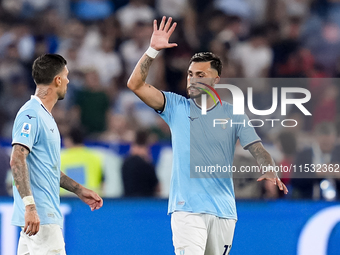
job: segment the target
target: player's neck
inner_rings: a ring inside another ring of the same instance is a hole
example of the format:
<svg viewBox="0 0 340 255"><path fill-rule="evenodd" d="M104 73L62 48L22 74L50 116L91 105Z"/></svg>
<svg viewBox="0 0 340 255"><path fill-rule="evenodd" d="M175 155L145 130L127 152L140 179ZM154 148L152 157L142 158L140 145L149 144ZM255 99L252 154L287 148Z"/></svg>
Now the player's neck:
<svg viewBox="0 0 340 255"><path fill-rule="evenodd" d="M58 100L56 97L57 97L54 92L52 88L49 86L42 85L38 85L36 90L35 95L36 96L40 99L46 109L51 113L54 106Z"/></svg>
<svg viewBox="0 0 340 255"><path fill-rule="evenodd" d="M209 109L213 107L214 105L215 107L215 104L212 98L211 97L207 97L207 109ZM195 98L194 100L196 104L200 107L202 107L202 102L201 97L197 97L199 98Z"/></svg>

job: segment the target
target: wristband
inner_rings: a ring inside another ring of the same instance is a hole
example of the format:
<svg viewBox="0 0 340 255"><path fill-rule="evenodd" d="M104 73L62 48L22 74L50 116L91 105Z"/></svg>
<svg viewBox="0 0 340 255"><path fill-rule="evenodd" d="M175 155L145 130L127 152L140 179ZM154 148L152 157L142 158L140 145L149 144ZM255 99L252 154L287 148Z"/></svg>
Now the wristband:
<svg viewBox="0 0 340 255"><path fill-rule="evenodd" d="M157 54L158 56L159 51L156 50L150 46L145 53L147 55L151 58L154 58L152 59L156 58Z"/></svg>
<svg viewBox="0 0 340 255"><path fill-rule="evenodd" d="M24 203L25 206L35 204L35 202L33 196L27 196L22 199Z"/></svg>

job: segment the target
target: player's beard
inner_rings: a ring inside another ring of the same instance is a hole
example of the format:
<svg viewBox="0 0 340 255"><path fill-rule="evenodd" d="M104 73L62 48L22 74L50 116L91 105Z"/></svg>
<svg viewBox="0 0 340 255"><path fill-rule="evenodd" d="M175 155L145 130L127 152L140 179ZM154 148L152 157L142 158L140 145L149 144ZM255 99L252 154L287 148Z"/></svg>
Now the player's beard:
<svg viewBox="0 0 340 255"><path fill-rule="evenodd" d="M194 85L193 87L192 85L187 88L187 93L188 97L192 98L190 99L195 99L201 97L201 95L205 93L204 91L197 89ZM190 90L193 89L197 91L196 93L190 93Z"/></svg>
<svg viewBox="0 0 340 255"><path fill-rule="evenodd" d="M65 98L66 92L65 90L65 92L58 94L58 100L63 100Z"/></svg>

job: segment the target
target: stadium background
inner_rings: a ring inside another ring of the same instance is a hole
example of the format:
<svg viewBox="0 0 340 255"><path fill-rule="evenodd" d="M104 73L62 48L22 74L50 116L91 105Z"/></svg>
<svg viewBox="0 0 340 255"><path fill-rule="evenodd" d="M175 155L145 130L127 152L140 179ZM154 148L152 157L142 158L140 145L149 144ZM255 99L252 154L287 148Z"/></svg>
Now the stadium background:
<svg viewBox="0 0 340 255"><path fill-rule="evenodd" d="M170 217L166 215L169 180L171 165L170 133L163 121L151 110L126 89L126 81L135 64L147 48L152 30L152 20L163 15L172 16L179 25L170 40L179 44L177 48L162 51L151 68L148 82L159 88L185 95L186 73L190 57L196 52L210 50L222 57L224 64L223 77L252 78L306 78L316 81L307 83L306 87L313 94L309 106L312 117L304 117L293 109L288 115L299 120L299 127L289 130L297 140L297 153L315 141L314 128L322 122L333 123L339 132L339 91L337 80L340 74L340 2L335 0L156 0L118 0L114 1L98 0L59 1L45 0L0 0L0 145L10 154L11 129L15 115L20 107L34 92L34 84L30 75L31 62L42 53L59 53L67 59L70 72L70 80L67 97L56 105L53 112L62 136L66 136L73 126L81 126L86 132L85 144L100 153L103 158L104 185L101 192L104 197L104 207L98 211L91 213L85 205L73 198L62 197L63 205L68 212L65 216L65 238L68 254L173 254L170 226ZM309 254L324 255L340 254L339 194L329 197L314 191L308 200L294 196L294 187L290 186L290 196L283 197L264 184L247 179L238 178L235 183L239 219L236 230L232 254ZM160 185L160 189L154 198L123 198L123 184L120 174L122 162L135 138L135 133L141 129L148 129L152 158ZM4 196L0 198L1 228L1 255L12 255L17 237L17 229L8 226L12 198ZM266 147L278 163L285 157L277 139L285 129L257 130ZM271 86L254 86L254 104L257 109L267 109L271 104ZM254 164L249 154L237 148L234 163L245 162ZM81 113L89 109L90 121ZM1 169L5 168L5 163L1 161ZM12 183L8 174L7 184Z"/></svg>

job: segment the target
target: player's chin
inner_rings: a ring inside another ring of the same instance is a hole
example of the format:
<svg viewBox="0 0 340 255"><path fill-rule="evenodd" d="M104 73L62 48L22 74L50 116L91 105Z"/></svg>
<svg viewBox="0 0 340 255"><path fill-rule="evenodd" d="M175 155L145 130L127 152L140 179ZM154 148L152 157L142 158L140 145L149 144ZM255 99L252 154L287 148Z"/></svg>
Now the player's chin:
<svg viewBox="0 0 340 255"><path fill-rule="evenodd" d="M65 94L67 93L58 95L58 100L63 100L65 98Z"/></svg>
<svg viewBox="0 0 340 255"><path fill-rule="evenodd" d="M188 95L191 99L195 99L201 97L202 93L188 93Z"/></svg>

